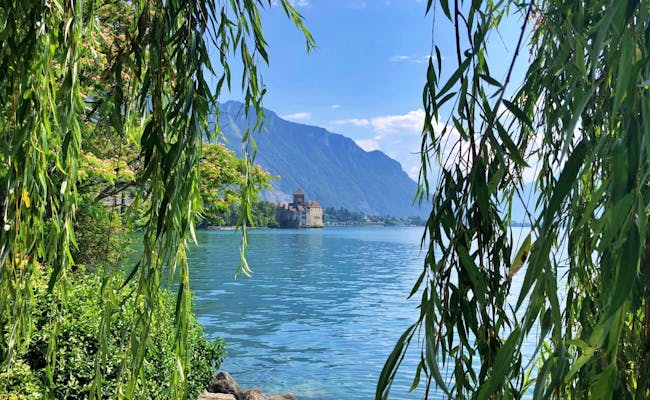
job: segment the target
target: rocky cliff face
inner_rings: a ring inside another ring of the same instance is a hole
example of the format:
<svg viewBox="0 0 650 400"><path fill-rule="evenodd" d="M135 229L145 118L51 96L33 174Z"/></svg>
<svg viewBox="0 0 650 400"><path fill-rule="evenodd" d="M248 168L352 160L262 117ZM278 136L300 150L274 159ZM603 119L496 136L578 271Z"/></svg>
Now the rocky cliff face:
<svg viewBox="0 0 650 400"><path fill-rule="evenodd" d="M266 119L263 132L255 136L258 148L256 162L272 174L280 176L280 180L273 183L274 189L264 194L265 199L273 202L291 200L291 195L296 188L302 188L311 198L319 201L325 207L342 207L372 215L389 215L401 217L426 215L429 211L412 206L417 185L402 169L400 164L380 151L365 152L353 140L318 127L295 123L284 120L270 110L265 110ZM241 102L228 102L220 105L219 124L226 139L226 145L241 156L243 152L241 139L247 125L254 121L245 118Z"/></svg>

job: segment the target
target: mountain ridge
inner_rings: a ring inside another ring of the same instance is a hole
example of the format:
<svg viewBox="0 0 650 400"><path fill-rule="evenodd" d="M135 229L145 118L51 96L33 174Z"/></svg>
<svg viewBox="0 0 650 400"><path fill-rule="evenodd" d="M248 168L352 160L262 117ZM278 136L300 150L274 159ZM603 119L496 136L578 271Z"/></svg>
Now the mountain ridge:
<svg viewBox="0 0 650 400"><path fill-rule="evenodd" d="M263 131L254 136L258 149L255 162L274 175L281 176L280 180L272 182L273 189L262 194L264 199L273 202L291 200L292 192L299 188L305 191L307 199L317 200L325 207L346 208L352 211L359 211L369 215L389 215L398 217L423 216L427 213L412 203L418 186L403 170L400 163L378 150L368 152L359 147L352 139L316 126L287 121L271 110L264 109L265 117ZM247 126L254 126L254 115L246 119L242 102L229 101L219 105L219 126L228 147L240 157L245 153L240 141Z"/></svg>

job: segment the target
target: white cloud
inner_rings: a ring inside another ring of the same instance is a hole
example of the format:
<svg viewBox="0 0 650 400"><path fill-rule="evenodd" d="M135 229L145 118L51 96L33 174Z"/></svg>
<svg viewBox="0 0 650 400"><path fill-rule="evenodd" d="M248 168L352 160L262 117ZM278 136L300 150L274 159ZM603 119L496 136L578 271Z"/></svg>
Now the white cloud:
<svg viewBox="0 0 650 400"><path fill-rule="evenodd" d="M412 134L420 135L424 121L425 113L422 109L418 109L402 114L381 116L370 118L353 118L330 121L334 125L351 125L361 127L369 127L377 133L377 137L381 139L387 136L403 135L412 136Z"/></svg>
<svg viewBox="0 0 650 400"><path fill-rule="evenodd" d="M310 119L312 115L312 113L308 112L297 112L299 113L295 113L281 116L281 118L288 120L295 121L305 121Z"/></svg>
<svg viewBox="0 0 650 400"><path fill-rule="evenodd" d="M358 139L354 142L364 150L369 152L372 151L380 149L380 144L377 140L373 139Z"/></svg>
<svg viewBox="0 0 650 400"><path fill-rule="evenodd" d="M529 166L524 168L522 172L522 175L524 183L529 183L534 182L537 177L537 175L541 166L541 162L537 156L529 158L526 160Z"/></svg>
<svg viewBox="0 0 650 400"><path fill-rule="evenodd" d="M351 125L361 127L366 127L370 126L370 120L363 118L352 118L350 119L344 119L332 121L331 123L335 125Z"/></svg>
<svg viewBox="0 0 650 400"><path fill-rule="evenodd" d="M332 104L330 107L333 109L338 109L342 107L341 105L337 104Z"/></svg>
<svg viewBox="0 0 650 400"><path fill-rule="evenodd" d="M425 113L421 108L401 115L391 115L375 117L370 120L370 123L373 128L380 136L384 136L398 134L409 134L416 133L419 135L422 129L425 116Z"/></svg>
<svg viewBox="0 0 650 400"><path fill-rule="evenodd" d="M406 62L411 63L420 64L424 63L428 61L429 57L428 55L423 56L401 55L396 55L389 58L390 63L391 62Z"/></svg>
<svg viewBox="0 0 650 400"><path fill-rule="evenodd" d="M368 130L374 134L371 138L355 140L356 144L366 151L381 150L394 159L399 161L409 176L414 179L418 178L420 156L418 155L422 127L424 122L425 113L421 108L401 114L393 114L377 116L370 118L352 118L336 120L329 123L333 126L352 126Z"/></svg>

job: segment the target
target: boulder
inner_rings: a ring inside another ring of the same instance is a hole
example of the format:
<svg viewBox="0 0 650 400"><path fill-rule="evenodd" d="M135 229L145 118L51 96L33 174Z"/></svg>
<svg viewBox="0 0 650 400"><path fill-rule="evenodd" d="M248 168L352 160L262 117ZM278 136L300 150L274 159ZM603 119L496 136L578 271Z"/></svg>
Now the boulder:
<svg viewBox="0 0 650 400"><path fill-rule="evenodd" d="M268 397L264 395L264 393L259 389L250 389L252 390L247 390L241 391L240 396L237 400L268 400Z"/></svg>
<svg viewBox="0 0 650 400"><path fill-rule="evenodd" d="M296 396L291 393L278 394L271 396L267 396L259 389L242 390L232 376L227 372L223 371L214 376L211 387L200 395L197 400L297 400Z"/></svg>
<svg viewBox="0 0 650 400"><path fill-rule="evenodd" d="M198 400L237 400L237 399L234 394L216 393L211 393L207 391L204 391L198 398Z"/></svg>
<svg viewBox="0 0 650 400"><path fill-rule="evenodd" d="M227 394L231 394L238 398L241 391L236 381L232 377L229 373L224 371L225 372L221 372L214 376L212 385L209 392L216 393Z"/></svg>
<svg viewBox="0 0 650 400"><path fill-rule="evenodd" d="M297 400L296 396L291 393L285 393L283 394L279 394L271 396L268 400Z"/></svg>

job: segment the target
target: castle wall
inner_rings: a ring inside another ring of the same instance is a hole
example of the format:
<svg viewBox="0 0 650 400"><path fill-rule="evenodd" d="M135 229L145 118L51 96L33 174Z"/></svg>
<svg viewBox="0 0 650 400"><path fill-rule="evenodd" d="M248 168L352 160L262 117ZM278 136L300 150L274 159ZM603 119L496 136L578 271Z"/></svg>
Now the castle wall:
<svg viewBox="0 0 650 400"><path fill-rule="evenodd" d="M306 214L306 227L313 228L323 228L323 222L322 218L323 216L323 212L322 208L318 207L308 209L310 210Z"/></svg>
<svg viewBox="0 0 650 400"><path fill-rule="evenodd" d="M277 208L275 213L276 219L281 227L293 228L297 228L301 227L301 221L304 217L302 216L306 213L302 213L295 210L285 209L281 208Z"/></svg>

